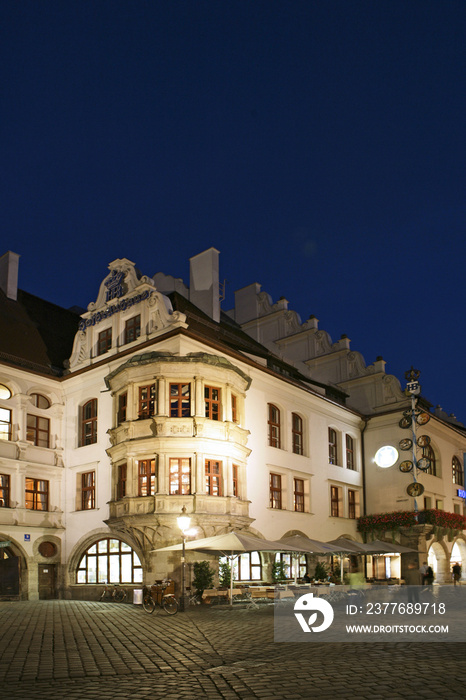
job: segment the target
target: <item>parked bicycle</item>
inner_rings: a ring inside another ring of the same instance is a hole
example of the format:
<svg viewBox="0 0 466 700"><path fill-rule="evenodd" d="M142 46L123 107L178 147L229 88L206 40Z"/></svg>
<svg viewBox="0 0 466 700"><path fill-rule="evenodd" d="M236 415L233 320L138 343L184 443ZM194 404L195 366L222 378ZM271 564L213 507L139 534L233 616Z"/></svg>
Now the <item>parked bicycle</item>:
<svg viewBox="0 0 466 700"><path fill-rule="evenodd" d="M172 615L178 613L178 602L172 593L165 594L165 591L170 584L170 581L166 581L161 584L156 584L149 587L144 585L143 590L143 607L146 612L153 613L156 607L163 608L167 614Z"/></svg>
<svg viewBox="0 0 466 700"><path fill-rule="evenodd" d="M113 585L105 585L104 589L101 594L100 599L101 600L111 599L115 602L121 602L126 599L127 594L125 589L120 587L117 583Z"/></svg>

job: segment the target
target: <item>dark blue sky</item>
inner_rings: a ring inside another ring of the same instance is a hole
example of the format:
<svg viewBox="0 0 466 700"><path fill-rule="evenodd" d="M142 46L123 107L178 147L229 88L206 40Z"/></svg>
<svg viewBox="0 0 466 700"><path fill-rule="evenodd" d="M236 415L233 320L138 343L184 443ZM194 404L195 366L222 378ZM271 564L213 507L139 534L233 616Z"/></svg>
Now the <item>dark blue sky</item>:
<svg viewBox="0 0 466 700"><path fill-rule="evenodd" d="M276 300L284 295L305 321L313 313L335 341L345 332L369 364L380 354L387 360L387 371L401 378L411 364L420 369L425 397L466 422L464 362L465 174L465 69L466 3L462 0L368 0L230 0L88 0L4 0L0 5L0 108L2 253L9 249L21 254L19 287L66 307L93 302L110 261L120 256L133 260L146 275L161 271L189 280L188 258L213 245L221 251L221 277L227 279L226 309L231 307L233 291L255 281Z"/></svg>

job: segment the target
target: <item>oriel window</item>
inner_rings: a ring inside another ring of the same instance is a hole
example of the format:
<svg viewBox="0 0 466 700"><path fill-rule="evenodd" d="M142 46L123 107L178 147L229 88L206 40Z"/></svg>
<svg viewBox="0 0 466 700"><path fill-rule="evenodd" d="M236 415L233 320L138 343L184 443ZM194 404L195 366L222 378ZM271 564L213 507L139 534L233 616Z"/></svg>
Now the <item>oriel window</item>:
<svg viewBox="0 0 466 700"><path fill-rule="evenodd" d="M142 419L150 417L155 414L155 400L156 388L155 384L139 387L139 418Z"/></svg>
<svg viewBox="0 0 466 700"><path fill-rule="evenodd" d="M125 463L119 465L118 468L117 494L117 498L120 499L124 498L126 495L127 470L127 464Z"/></svg>
<svg viewBox="0 0 466 700"><path fill-rule="evenodd" d="M213 496L222 496L221 488L222 464L220 461L212 460L206 460L205 465L206 493Z"/></svg>
<svg viewBox="0 0 466 700"><path fill-rule="evenodd" d="M213 420L220 420L220 398L221 394L220 389L212 387L205 386L204 390L205 402L205 416Z"/></svg>
<svg viewBox="0 0 466 700"><path fill-rule="evenodd" d="M190 384L178 384L172 383L170 386L170 417L189 417L191 414L190 391Z"/></svg>
<svg viewBox="0 0 466 700"><path fill-rule="evenodd" d="M170 495L189 495L191 492L191 462L190 458L171 458L169 461L169 479Z"/></svg>
<svg viewBox="0 0 466 700"><path fill-rule="evenodd" d="M155 495L155 459L139 460L138 463L138 496L144 496Z"/></svg>

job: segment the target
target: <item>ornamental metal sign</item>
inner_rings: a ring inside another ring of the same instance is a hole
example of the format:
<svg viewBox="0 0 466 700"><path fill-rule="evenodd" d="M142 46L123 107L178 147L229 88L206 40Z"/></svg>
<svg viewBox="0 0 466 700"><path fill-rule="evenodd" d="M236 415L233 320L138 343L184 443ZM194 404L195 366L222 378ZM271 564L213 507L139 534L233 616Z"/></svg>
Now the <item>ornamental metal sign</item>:
<svg viewBox="0 0 466 700"><path fill-rule="evenodd" d="M11 546L11 541L0 541L0 548L3 548Z"/></svg>

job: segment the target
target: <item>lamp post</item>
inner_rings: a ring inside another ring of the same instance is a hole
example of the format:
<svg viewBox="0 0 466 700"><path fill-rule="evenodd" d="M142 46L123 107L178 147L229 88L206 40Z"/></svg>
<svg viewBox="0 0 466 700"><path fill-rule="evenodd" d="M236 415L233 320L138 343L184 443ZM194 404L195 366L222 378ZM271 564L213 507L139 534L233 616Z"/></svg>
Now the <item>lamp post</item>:
<svg viewBox="0 0 466 700"><path fill-rule="evenodd" d="M189 528L191 519L186 513L186 506L182 507L181 515L177 517L177 522L182 534L182 553L181 562L182 566L181 571L181 588L180 607L180 611L185 611L185 585L186 577L185 579L186 565L185 554L186 532Z"/></svg>

